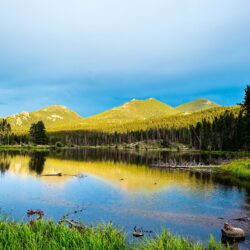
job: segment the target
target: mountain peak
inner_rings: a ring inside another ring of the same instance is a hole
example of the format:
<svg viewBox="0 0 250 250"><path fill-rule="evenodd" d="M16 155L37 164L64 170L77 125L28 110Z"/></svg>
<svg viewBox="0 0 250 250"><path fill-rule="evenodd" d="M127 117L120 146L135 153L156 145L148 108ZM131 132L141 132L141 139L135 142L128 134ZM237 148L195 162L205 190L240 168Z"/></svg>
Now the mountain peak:
<svg viewBox="0 0 250 250"><path fill-rule="evenodd" d="M6 118L10 123L13 130L18 131L28 131L31 124L37 122L41 120L45 123L46 128L49 130L54 129L58 127L60 127L66 124L70 124L76 122L81 122L83 118L78 115L78 114L66 107L62 105L52 105L43 108L39 110L31 112L24 112L6 117Z"/></svg>
<svg viewBox="0 0 250 250"><path fill-rule="evenodd" d="M51 111L58 110L67 111L71 111L70 109L65 106L61 105L52 105L45 107L37 111Z"/></svg>
<svg viewBox="0 0 250 250"><path fill-rule="evenodd" d="M205 98L198 98L190 102L177 106L176 109L182 112L187 113L192 113L198 111L200 111L212 108L218 107L222 106L218 104Z"/></svg>
<svg viewBox="0 0 250 250"><path fill-rule="evenodd" d="M88 119L101 119L105 120L105 119L113 122L117 120L122 121L120 120L124 121L143 120L152 117L160 115L173 115L179 113L179 111L174 109L174 108L154 98L149 98L145 100L141 100L133 99L131 101L127 102L120 106L112 108L111 110L108 110L104 112L91 117Z"/></svg>

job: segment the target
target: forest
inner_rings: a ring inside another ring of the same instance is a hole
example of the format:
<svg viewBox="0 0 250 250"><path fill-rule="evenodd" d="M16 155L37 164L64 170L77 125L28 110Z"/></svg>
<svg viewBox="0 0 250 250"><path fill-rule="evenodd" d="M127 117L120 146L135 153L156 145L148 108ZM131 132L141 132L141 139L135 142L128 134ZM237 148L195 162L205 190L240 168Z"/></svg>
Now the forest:
<svg viewBox="0 0 250 250"><path fill-rule="evenodd" d="M168 147L173 143L182 143L193 149L204 150L226 150L230 151L245 150L250 150L250 86L245 87L245 94L243 102L239 104L240 108L236 110L230 108L211 119L204 118L195 124L182 122L185 116L180 117L179 125L175 126L170 123L166 124L161 127L155 127L132 131L107 133L107 132L90 130L72 131L66 131L47 133L44 123L40 121L36 124L32 124L28 135L17 135L11 132L11 126L4 118L0 123L0 144L4 144L13 145L17 144L22 145L26 144L40 145L44 145L79 146L97 146L110 145L114 146L124 144L128 144L142 141L146 142L153 141L159 141L163 147ZM174 116L173 119L179 119Z"/></svg>

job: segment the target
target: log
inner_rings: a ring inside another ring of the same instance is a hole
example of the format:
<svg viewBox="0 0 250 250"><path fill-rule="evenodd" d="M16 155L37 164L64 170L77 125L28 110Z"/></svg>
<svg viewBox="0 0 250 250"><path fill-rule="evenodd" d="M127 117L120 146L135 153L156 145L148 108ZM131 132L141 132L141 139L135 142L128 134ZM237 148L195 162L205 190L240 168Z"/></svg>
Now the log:
<svg viewBox="0 0 250 250"><path fill-rule="evenodd" d="M61 173L57 173L55 174L45 174L40 176L60 176L60 177L64 175Z"/></svg>
<svg viewBox="0 0 250 250"><path fill-rule="evenodd" d="M72 228L82 229L85 229L85 227L81 224L80 223L73 220L63 219L59 222L61 223L66 222L64 223L70 224L68 225Z"/></svg>

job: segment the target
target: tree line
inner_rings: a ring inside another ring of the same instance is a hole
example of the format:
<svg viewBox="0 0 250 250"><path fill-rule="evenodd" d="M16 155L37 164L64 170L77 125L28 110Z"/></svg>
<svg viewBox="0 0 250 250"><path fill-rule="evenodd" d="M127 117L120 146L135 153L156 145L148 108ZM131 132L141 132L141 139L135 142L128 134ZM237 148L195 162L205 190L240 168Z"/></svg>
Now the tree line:
<svg viewBox="0 0 250 250"><path fill-rule="evenodd" d="M146 141L154 140L161 141L163 147L167 147L172 143L182 143L190 146L191 148L203 150L250 150L250 86L247 86L245 90L245 96L243 101L240 105L240 111L238 114L229 110L211 120L204 119L196 124L181 128L163 128L153 128L145 130L125 132L123 133L106 133L94 131L73 131L61 133L54 133L50 135L50 142L53 143L60 141L66 145L88 145L92 146L103 145L117 145L125 143L134 143L140 141Z"/></svg>
<svg viewBox="0 0 250 250"><path fill-rule="evenodd" d="M176 127L149 128L151 129L133 131L108 133L97 131L70 131L56 132L47 134L45 126L42 121L31 125L29 135L19 135L11 134L11 128L5 119L0 122L0 144L30 144L43 145L48 144L53 145L57 144L71 146L76 145L87 146L110 145L130 144L140 141L160 141L163 147L167 147L173 143L182 143L191 147L191 148L203 150L250 150L250 86L247 86L245 90L245 94L243 102L240 105L240 112L236 113L231 110L227 110L222 114L214 118L213 120L204 118L203 120L195 125L184 126L175 128Z"/></svg>

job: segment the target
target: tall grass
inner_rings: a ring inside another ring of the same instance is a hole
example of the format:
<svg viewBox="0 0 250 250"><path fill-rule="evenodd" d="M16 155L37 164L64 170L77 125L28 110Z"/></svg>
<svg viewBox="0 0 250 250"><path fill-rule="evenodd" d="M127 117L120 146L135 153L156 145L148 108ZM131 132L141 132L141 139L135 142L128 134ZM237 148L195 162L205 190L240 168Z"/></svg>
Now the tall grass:
<svg viewBox="0 0 250 250"><path fill-rule="evenodd" d="M163 231L162 234L153 239L140 241L137 245L127 243L125 234L121 231L110 224L97 226L82 230L71 229L64 225L57 224L51 221L40 221L31 226L26 224L10 222L1 220L0 223L0 249L7 250L26 250L40 249L44 250L65 249L102 250L171 250L203 250L207 249L211 250L224 250L227 248L216 242L211 238L207 248L206 248L199 243L194 243L182 237L171 235L169 232Z"/></svg>
<svg viewBox="0 0 250 250"><path fill-rule="evenodd" d="M216 242L212 236L211 236L209 241L206 247L200 243L196 243L185 238L180 236L174 235L167 231L163 231L162 234L158 235L155 239L150 240L146 240L142 242L138 249L143 250L196 250L225 250L229 250L230 248L221 244L221 243Z"/></svg>
<svg viewBox="0 0 250 250"><path fill-rule="evenodd" d="M242 179L246 179L250 180L250 158L246 158L244 159L234 160L229 163L222 165L221 168L222 169L225 171L229 172L230 174L234 176Z"/></svg>

